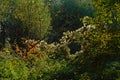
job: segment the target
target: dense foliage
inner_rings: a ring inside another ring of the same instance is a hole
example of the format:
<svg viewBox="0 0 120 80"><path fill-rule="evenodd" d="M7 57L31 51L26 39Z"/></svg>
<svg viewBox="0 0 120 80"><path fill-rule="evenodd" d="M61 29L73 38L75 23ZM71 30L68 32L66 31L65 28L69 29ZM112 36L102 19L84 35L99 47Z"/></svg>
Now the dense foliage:
<svg viewBox="0 0 120 80"><path fill-rule="evenodd" d="M51 20L50 13L48 9L48 6L44 4L44 0L21 0L23 1L19 0L1 0L0 7L1 11L0 12L0 20L1 24L6 31L6 34L2 36L1 37L5 36L10 37L12 42L16 40L18 40L23 37L29 39L40 39L40 40L44 38L48 35L50 30L51 30Z"/></svg>
<svg viewBox="0 0 120 80"><path fill-rule="evenodd" d="M63 32L68 31L68 30L72 31L81 27L82 25L82 21L81 23L80 18L83 18L85 16L93 16L93 14L94 8L92 4L91 6L91 0L46 0L46 1L50 7L51 14L52 20L52 25L53 27L51 36L50 34L50 38L49 42L58 41L59 41L59 40L61 37Z"/></svg>
<svg viewBox="0 0 120 80"><path fill-rule="evenodd" d="M0 79L3 80L120 80L120 24L120 9L120 5L119 0L89 0L43 0L22 0L24 1L18 0L1 0L0 7L1 8L0 15L1 24L0 27L0 39L1 43L0 46L2 47L0 53ZM53 30L51 27L51 33L47 36L47 31L50 30L50 22L52 18L52 24ZM5 36L4 37L3 33L10 34ZM43 17L43 24L41 24L41 20ZM49 17L51 12L51 18ZM44 36L45 38L41 40ZM88 4L91 3L93 4ZM4 8L3 6L4 3ZM62 36L60 37L57 36Z"/></svg>

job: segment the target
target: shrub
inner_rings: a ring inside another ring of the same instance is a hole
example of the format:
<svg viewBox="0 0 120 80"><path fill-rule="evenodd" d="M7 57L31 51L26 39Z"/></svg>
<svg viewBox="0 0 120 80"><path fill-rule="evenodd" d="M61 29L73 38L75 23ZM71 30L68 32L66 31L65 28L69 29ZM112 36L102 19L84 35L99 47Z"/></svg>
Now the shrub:
<svg viewBox="0 0 120 80"><path fill-rule="evenodd" d="M0 79L3 80L27 80L29 73L28 69L25 64L25 63L18 59L19 58L14 57L11 55L10 55L0 52Z"/></svg>
<svg viewBox="0 0 120 80"><path fill-rule="evenodd" d="M117 59L117 61L111 61L107 63L104 70L103 71L103 78L104 80L108 79L115 80L119 80L120 76L119 78L120 74L120 63Z"/></svg>

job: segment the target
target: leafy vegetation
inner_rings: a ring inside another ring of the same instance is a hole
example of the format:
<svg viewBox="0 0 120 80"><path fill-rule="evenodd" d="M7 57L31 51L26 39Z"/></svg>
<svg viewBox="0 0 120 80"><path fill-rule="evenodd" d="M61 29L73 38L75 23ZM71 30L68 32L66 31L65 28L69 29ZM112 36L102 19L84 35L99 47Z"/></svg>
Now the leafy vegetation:
<svg viewBox="0 0 120 80"><path fill-rule="evenodd" d="M120 78L120 27L119 29L120 19L120 5L119 0L113 0L115 1L109 0L69 0L21 0L0 0L0 9L1 7L0 16L0 73L0 79L3 80L119 80Z"/></svg>
<svg viewBox="0 0 120 80"><path fill-rule="evenodd" d="M85 16L93 16L94 7L91 4L91 0L47 0L45 1L49 4L51 13L52 21L52 27L53 25L52 33L50 37L49 42L58 42L61 37L62 37L62 33L68 31L68 30L72 31L77 29L81 27L82 25L82 21L81 23L80 18L83 18Z"/></svg>
<svg viewBox="0 0 120 80"><path fill-rule="evenodd" d="M0 5L1 4L0 8L2 11L0 13L1 18L0 18L3 28L5 28L7 32L6 35L10 37L12 39L11 42L14 42L16 39L19 43L20 38L25 37L23 38L32 39L39 39L41 40L46 37L49 33L50 28L51 30L51 23L50 25L51 21L50 12L49 13L48 7L49 6L45 5L43 0L25 0L27 1L21 0L23 1L19 0L6 0L2 1L2 0L1 1ZM2 37L5 36L4 34Z"/></svg>

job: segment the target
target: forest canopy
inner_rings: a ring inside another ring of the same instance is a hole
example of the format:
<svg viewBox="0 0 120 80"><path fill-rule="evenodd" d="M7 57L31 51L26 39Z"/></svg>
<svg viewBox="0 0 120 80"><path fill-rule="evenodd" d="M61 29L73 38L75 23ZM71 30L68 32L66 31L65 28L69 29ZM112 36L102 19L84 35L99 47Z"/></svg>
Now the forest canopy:
<svg viewBox="0 0 120 80"><path fill-rule="evenodd" d="M120 1L118 0L60 0L0 0L0 80L120 80Z"/></svg>

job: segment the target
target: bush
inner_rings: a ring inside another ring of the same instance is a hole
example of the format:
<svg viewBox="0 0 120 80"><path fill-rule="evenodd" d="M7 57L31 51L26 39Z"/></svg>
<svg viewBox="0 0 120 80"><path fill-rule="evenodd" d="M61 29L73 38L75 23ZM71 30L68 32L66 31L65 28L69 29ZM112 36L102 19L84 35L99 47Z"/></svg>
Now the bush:
<svg viewBox="0 0 120 80"><path fill-rule="evenodd" d="M29 80L40 80L38 79L47 80L52 80L58 78L56 77L60 75L56 75L58 72L64 68L66 64L64 63L60 63L60 62L49 59L47 60L38 60L36 63L35 61L36 65L32 65L34 66L30 67L30 71Z"/></svg>
<svg viewBox="0 0 120 80"><path fill-rule="evenodd" d="M29 73L28 69L25 64L25 63L18 59L19 58L14 57L11 55L6 54L1 52L0 55L0 79L3 80L27 80L28 78Z"/></svg>
<svg viewBox="0 0 120 80"><path fill-rule="evenodd" d="M120 78L120 63L117 59L117 61L112 61L107 63L104 70L103 71L103 78L104 80L108 79L111 80L109 79L114 80L119 80Z"/></svg>

